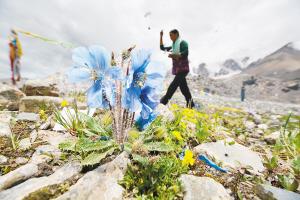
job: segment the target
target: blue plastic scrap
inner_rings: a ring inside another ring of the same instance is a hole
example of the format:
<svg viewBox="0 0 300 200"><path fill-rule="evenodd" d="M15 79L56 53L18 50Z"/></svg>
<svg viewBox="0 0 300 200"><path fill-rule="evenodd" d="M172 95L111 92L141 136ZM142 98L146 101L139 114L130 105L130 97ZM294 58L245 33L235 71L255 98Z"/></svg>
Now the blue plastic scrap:
<svg viewBox="0 0 300 200"><path fill-rule="evenodd" d="M204 163L211 167L215 169L224 173L226 173L229 171L227 170L222 168L209 159L204 155L200 155L198 156L198 160L200 160L206 162Z"/></svg>

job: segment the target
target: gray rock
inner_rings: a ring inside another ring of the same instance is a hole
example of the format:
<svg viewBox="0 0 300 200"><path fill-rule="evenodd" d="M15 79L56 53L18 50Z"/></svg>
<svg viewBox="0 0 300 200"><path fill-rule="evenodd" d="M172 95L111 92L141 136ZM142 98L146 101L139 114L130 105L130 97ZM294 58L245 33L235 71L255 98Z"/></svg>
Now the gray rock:
<svg viewBox="0 0 300 200"><path fill-rule="evenodd" d="M191 175L181 175L180 180L182 181L184 190L184 200L228 200L232 199L224 187L213 179L208 177L198 177Z"/></svg>
<svg viewBox="0 0 300 200"><path fill-rule="evenodd" d="M69 191L65 193L61 196L56 199L58 200L71 200L69 199L76 200L109 200L113 199L115 200L122 199L122 194L124 189L117 182L122 179L130 161L126 152L121 153L116 159L106 164L101 166L94 170L89 172L82 177L76 184L70 187Z"/></svg>
<svg viewBox="0 0 300 200"><path fill-rule="evenodd" d="M11 110L18 110L19 108L19 102L21 98L25 96L26 95L22 92L16 87L3 84L0 84L0 110L6 109Z"/></svg>
<svg viewBox="0 0 300 200"><path fill-rule="evenodd" d="M299 88L299 83L295 81L292 81L288 83L286 87L289 89L296 90L300 89Z"/></svg>
<svg viewBox="0 0 300 200"><path fill-rule="evenodd" d="M15 160L16 164L21 164L19 165L26 164L27 163L29 159L24 157L17 157Z"/></svg>
<svg viewBox="0 0 300 200"><path fill-rule="evenodd" d="M273 145L275 144L277 139L279 139L280 135L280 131L276 131L272 133L271 134L264 137L264 141L265 140L267 144Z"/></svg>
<svg viewBox="0 0 300 200"><path fill-rule="evenodd" d="M2 192L0 192L0 199L3 200L21 200L27 196L31 193L36 191L44 187L51 185L63 183L66 180L77 174L81 171L81 168L80 163L74 162L73 163L69 163L65 165L59 169L53 174L47 177L33 178L30 179L16 186L6 190Z"/></svg>
<svg viewBox="0 0 300 200"><path fill-rule="evenodd" d="M5 164L7 163L8 159L6 156L0 155L0 165Z"/></svg>
<svg viewBox="0 0 300 200"><path fill-rule="evenodd" d="M278 188L268 185L264 184L260 184L255 187L255 192L261 199L266 200L300 200L300 194L296 193L286 190Z"/></svg>
<svg viewBox="0 0 300 200"><path fill-rule="evenodd" d="M49 96L29 96L22 98L20 101L19 110L22 112L31 112L38 113L41 106L46 106L51 107L55 106L59 107L61 103L63 100L62 98Z"/></svg>
<svg viewBox="0 0 300 200"><path fill-rule="evenodd" d="M22 166L13 171L9 172L9 173L2 176L0 176L0 191L6 189L10 187L16 183L21 181L26 180L31 177L38 172L38 166L34 164L30 163L27 164ZM2 199L1 196L1 192L0 193L0 199Z"/></svg>
<svg viewBox="0 0 300 200"><path fill-rule="evenodd" d="M0 136L5 136L9 137L11 134L11 130L9 124L10 123L0 121Z"/></svg>
<svg viewBox="0 0 300 200"><path fill-rule="evenodd" d="M30 148L31 146L30 138L23 138L25 139L21 139L19 142L19 148L22 150L26 150Z"/></svg>
<svg viewBox="0 0 300 200"><path fill-rule="evenodd" d="M27 164L20 167L13 171L9 172L9 173L2 176L0 176L0 191L1 191L8 188L21 181L27 180L38 173L38 166L39 164L48 162L54 159L58 159L59 158L61 154L60 150L53 146L49 145L42 145L37 148L31 159ZM2 200L1 197L1 192L0 195L0 199Z"/></svg>
<svg viewBox="0 0 300 200"><path fill-rule="evenodd" d="M37 122L39 119L39 115L35 113L31 113L24 112L20 113L16 116L17 121L28 121Z"/></svg>
<svg viewBox="0 0 300 200"><path fill-rule="evenodd" d="M33 143L35 142L38 136L38 134L36 130L33 130L30 134L30 142Z"/></svg>
<svg viewBox="0 0 300 200"><path fill-rule="evenodd" d="M34 80L27 80L23 86L22 91L28 96L51 96L58 97L59 95L59 91L55 83L52 81L45 79L38 79Z"/></svg>
<svg viewBox="0 0 300 200"><path fill-rule="evenodd" d="M51 145L42 145L37 148L36 149L35 153L33 154L31 159L30 162L36 164L38 164L50 161L54 159L59 159L61 155L61 151L56 147Z"/></svg>
<svg viewBox="0 0 300 200"><path fill-rule="evenodd" d="M250 121L246 121L244 124L247 129L250 130L254 129L256 125L255 124L254 122Z"/></svg>
<svg viewBox="0 0 300 200"><path fill-rule="evenodd" d="M47 130L39 130L38 133L39 138L44 141L48 142L49 144L53 146L58 147L59 144L68 139L71 139L75 137L73 136L66 132L67 133L51 131Z"/></svg>
<svg viewBox="0 0 300 200"><path fill-rule="evenodd" d="M265 169L262 163L262 161L258 154L249 149L249 148L239 144L235 142L234 144L230 145L227 143L233 140L226 139L228 140L220 140L216 142L208 143L201 144L194 148L194 151L199 154L203 153L208 155L210 157L214 157L218 162L222 162L222 163L225 167L229 167L235 169L239 168L240 167L252 167L255 172L261 172Z"/></svg>
<svg viewBox="0 0 300 200"><path fill-rule="evenodd" d="M266 130L268 129L268 125L264 124L259 124L258 127L259 129Z"/></svg>
<svg viewBox="0 0 300 200"><path fill-rule="evenodd" d="M162 104L160 104L156 107L155 112L159 115L160 115L164 117L164 119L166 119L170 121L172 121L176 118L175 117L172 111L170 111L170 109L166 106Z"/></svg>

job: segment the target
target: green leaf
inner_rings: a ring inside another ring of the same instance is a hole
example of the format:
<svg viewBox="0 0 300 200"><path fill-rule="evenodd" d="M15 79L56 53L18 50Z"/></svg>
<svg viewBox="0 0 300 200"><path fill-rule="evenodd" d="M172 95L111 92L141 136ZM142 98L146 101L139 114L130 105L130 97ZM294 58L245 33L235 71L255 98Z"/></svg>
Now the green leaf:
<svg viewBox="0 0 300 200"><path fill-rule="evenodd" d="M295 178L293 177L281 175L277 175L280 183L282 187L290 191L291 191L295 192L297 189L299 185L299 184Z"/></svg>
<svg viewBox="0 0 300 200"><path fill-rule="evenodd" d="M294 141L294 143L298 152L300 152L300 133L299 133L295 136Z"/></svg>
<svg viewBox="0 0 300 200"><path fill-rule="evenodd" d="M149 151L164 152L169 152L174 151L174 148L172 146L168 145L163 142L153 142L149 143L146 143L144 144L147 150Z"/></svg>
<svg viewBox="0 0 300 200"><path fill-rule="evenodd" d="M112 154L114 152L115 148L112 148L107 151L103 152L104 153L93 152L86 157L81 161L81 164L84 166L92 165L100 163L101 161L102 160L107 157L107 156Z"/></svg>
<svg viewBox="0 0 300 200"><path fill-rule="evenodd" d="M59 149L61 149L63 151L71 151L75 152L76 140L69 140L64 142L63 142L59 144Z"/></svg>
<svg viewBox="0 0 300 200"><path fill-rule="evenodd" d="M199 143L201 143L207 139L210 135L207 125L199 120L198 121L196 125L196 136Z"/></svg>
<svg viewBox="0 0 300 200"><path fill-rule="evenodd" d="M144 157L137 154L132 154L133 160L142 164L142 165L146 165L150 162L149 161L148 157Z"/></svg>
<svg viewBox="0 0 300 200"><path fill-rule="evenodd" d="M110 141L93 141L89 139L85 138L81 138L76 145L76 150L79 152L85 152L98 151L102 151L111 147L114 146L114 142L109 140Z"/></svg>
<svg viewBox="0 0 300 200"><path fill-rule="evenodd" d="M293 170L295 174L295 175L299 176L300 174L300 156L298 157L294 160L293 159L292 166Z"/></svg>

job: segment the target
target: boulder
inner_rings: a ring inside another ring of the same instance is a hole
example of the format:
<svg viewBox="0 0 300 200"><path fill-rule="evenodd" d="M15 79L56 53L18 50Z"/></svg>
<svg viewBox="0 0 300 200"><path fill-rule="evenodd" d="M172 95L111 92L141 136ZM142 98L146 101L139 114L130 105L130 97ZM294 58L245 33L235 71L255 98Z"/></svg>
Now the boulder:
<svg viewBox="0 0 300 200"><path fill-rule="evenodd" d="M268 125L264 124L259 124L257 127L262 130L267 130L268 129Z"/></svg>
<svg viewBox="0 0 300 200"><path fill-rule="evenodd" d="M256 126L256 124L254 122L250 121L246 121L244 124L247 129L250 130L254 129Z"/></svg>
<svg viewBox="0 0 300 200"><path fill-rule="evenodd" d="M44 96L26 96L28 97L23 97L20 102L19 109L22 112L29 112L38 113L40 109L41 108L47 106L47 107L51 107L55 106L58 107L60 106L63 99L58 97Z"/></svg>
<svg viewBox="0 0 300 200"><path fill-rule="evenodd" d="M43 141L47 142L51 145L58 148L58 145L66 140L71 139L74 137L68 133L58 132L46 130L39 130L38 133L37 132L39 138Z"/></svg>
<svg viewBox="0 0 300 200"><path fill-rule="evenodd" d="M22 165L27 163L28 162L28 158L22 157L17 157L15 160L16 164Z"/></svg>
<svg viewBox="0 0 300 200"><path fill-rule="evenodd" d="M6 156L0 155L0 165L5 164L7 163L8 159Z"/></svg>
<svg viewBox="0 0 300 200"><path fill-rule="evenodd" d="M275 199L276 200L300 200L300 194L296 193L290 191L264 184L260 184L255 187L255 193L262 199L271 200Z"/></svg>
<svg viewBox="0 0 300 200"><path fill-rule="evenodd" d="M130 161L126 152L124 152L117 157L117 158L110 162L101 166L94 170L87 173L74 185L70 187L69 191L65 193L61 196L56 199L58 200L92 200L110 200L112 199L117 200L122 199L123 189L118 183L119 180L123 179L124 174Z"/></svg>
<svg viewBox="0 0 300 200"><path fill-rule="evenodd" d="M18 110L19 108L19 102L21 98L25 96L25 94L16 87L3 84L0 84L0 110L7 109L13 111Z"/></svg>
<svg viewBox="0 0 300 200"><path fill-rule="evenodd" d="M170 109L166 106L162 104L160 104L156 107L155 112L155 113L162 116L166 119L167 119L171 121L175 119L175 117L172 111L170 111Z"/></svg>
<svg viewBox="0 0 300 200"><path fill-rule="evenodd" d="M183 185L184 193L184 200L228 200L232 199L226 190L223 186L223 185L217 182L213 179L208 177L199 177L191 175L181 175L180 179Z"/></svg>
<svg viewBox="0 0 300 200"><path fill-rule="evenodd" d="M17 121L28 121L37 122L39 119L39 115L35 113L23 112L19 113L16 117Z"/></svg>
<svg viewBox="0 0 300 200"><path fill-rule="evenodd" d="M290 82L285 86L289 89L294 90L298 90L299 88L299 83L295 81L292 81Z"/></svg>
<svg viewBox="0 0 300 200"><path fill-rule="evenodd" d="M27 96L51 96L58 97L59 95L59 91L56 84L46 79L37 79L35 80L27 80L24 84L22 90Z"/></svg>
<svg viewBox="0 0 300 200"><path fill-rule="evenodd" d="M25 139L21 139L19 142L19 148L22 150L26 150L30 148L31 146L30 138L23 138Z"/></svg>
<svg viewBox="0 0 300 200"><path fill-rule="evenodd" d="M249 148L235 142L234 144L229 144L230 140L228 139L226 140L220 140L216 142L206 143L201 144L194 148L194 151L199 154L206 154L210 157L211 157L215 158L218 162L222 162L222 163L225 168L229 167L230 168L236 169L240 167L250 167L256 172L260 172L264 171L264 167L261 159L259 155L251 150Z"/></svg>
<svg viewBox="0 0 300 200"><path fill-rule="evenodd" d="M0 191L6 189L10 187L16 183L22 181L22 180L26 180L31 177L36 173L38 172L38 166L34 164L30 163L27 164L22 166L13 171L9 172L9 173L2 176L0 176ZM0 193L0 199L2 199L1 196L1 192Z"/></svg>
<svg viewBox="0 0 300 200"><path fill-rule="evenodd" d="M275 144L277 139L279 139L280 135L280 131L276 131L272 133L271 134L264 137L264 141L265 140L267 144L273 145Z"/></svg>
<svg viewBox="0 0 300 200"><path fill-rule="evenodd" d="M0 121L0 136L5 136L9 137L11 134L11 130L9 124L9 123L4 122Z"/></svg>
<svg viewBox="0 0 300 200"><path fill-rule="evenodd" d="M59 169L53 174L49 176L46 177L32 178L16 186L1 192L0 193L0 199L3 200L21 200L23 199L31 193L36 191L44 187L56 184L60 184L64 182L66 180L78 174L81 170L81 168L80 163L76 162L70 162L72 163L68 163ZM36 171L38 170L36 165L35 169ZM25 170L24 173L26 173Z"/></svg>

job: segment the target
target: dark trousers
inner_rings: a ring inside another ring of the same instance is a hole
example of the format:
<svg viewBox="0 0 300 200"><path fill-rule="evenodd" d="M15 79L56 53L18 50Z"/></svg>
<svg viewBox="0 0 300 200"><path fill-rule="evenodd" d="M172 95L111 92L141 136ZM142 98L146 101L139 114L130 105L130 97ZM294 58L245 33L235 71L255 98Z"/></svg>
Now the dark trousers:
<svg viewBox="0 0 300 200"><path fill-rule="evenodd" d="M188 73L182 73L175 75L175 77L168 88L166 95L161 98L160 103L166 105L168 102L170 100L177 89L179 87L186 100L187 104L186 103L187 107L194 107L194 102L193 102L191 94L187 84L186 77Z"/></svg>

